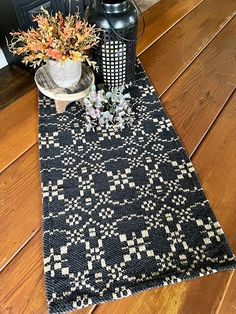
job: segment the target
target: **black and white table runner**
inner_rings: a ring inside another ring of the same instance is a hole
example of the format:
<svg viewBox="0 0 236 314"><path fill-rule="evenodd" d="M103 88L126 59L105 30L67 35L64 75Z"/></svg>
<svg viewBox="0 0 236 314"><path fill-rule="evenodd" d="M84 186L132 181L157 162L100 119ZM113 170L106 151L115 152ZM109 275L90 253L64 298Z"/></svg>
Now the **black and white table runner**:
<svg viewBox="0 0 236 314"><path fill-rule="evenodd" d="M236 267L235 259L226 240L223 232L206 198L197 178L194 168L185 151L150 82L140 64L137 64L135 85L130 90L135 101L137 116L134 125L119 132L102 130L86 132L83 109L77 104L70 105L64 114L56 114L54 101L40 94L39 101L39 137L43 206L44 252L45 278L50 313L62 313L70 310L127 296L155 287L166 285Z"/></svg>

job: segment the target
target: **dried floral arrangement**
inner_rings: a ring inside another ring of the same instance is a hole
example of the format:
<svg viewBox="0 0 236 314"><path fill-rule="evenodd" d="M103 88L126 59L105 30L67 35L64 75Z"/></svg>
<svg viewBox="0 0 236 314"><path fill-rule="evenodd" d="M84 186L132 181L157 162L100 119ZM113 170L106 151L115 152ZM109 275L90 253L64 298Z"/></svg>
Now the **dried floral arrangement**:
<svg viewBox="0 0 236 314"><path fill-rule="evenodd" d="M87 131L91 130L95 131L98 126L102 127L107 129L111 127L116 130L119 129L123 129L127 124L131 125L135 118L135 114L132 109L131 98L130 94L124 92L126 87L124 86L113 88L111 90L107 90L103 85L98 85L99 89L97 91L95 85L93 85L90 92L87 97L84 98L85 118Z"/></svg>
<svg viewBox="0 0 236 314"><path fill-rule="evenodd" d="M89 49L97 44L99 40L99 33L100 29L96 28L95 25L91 26L84 19L80 19L79 13L72 15L65 16L60 12L54 14L56 15L51 15L48 11L42 8L42 12L32 19L37 23L37 28L31 28L25 32L26 31L11 32L12 39L8 46L9 50L14 54L20 55L24 56L22 63L29 64L34 67L38 66L49 59L58 60L56 61L64 62L70 59L74 61L80 61L82 62L87 61L90 66L95 66L95 62L90 60L87 54L88 50Z"/></svg>

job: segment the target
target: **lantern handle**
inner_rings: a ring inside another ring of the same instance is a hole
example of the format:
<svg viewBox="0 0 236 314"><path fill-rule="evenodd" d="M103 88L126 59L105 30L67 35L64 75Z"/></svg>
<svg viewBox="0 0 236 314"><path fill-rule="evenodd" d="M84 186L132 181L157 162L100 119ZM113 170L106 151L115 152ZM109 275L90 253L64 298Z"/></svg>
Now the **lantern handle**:
<svg viewBox="0 0 236 314"><path fill-rule="evenodd" d="M143 36L146 26L146 24L144 16L142 12L137 4L135 0L131 0L137 12L140 14L142 21L143 26L142 31L138 38L134 40L132 39L128 39L120 35L114 28L112 24L102 1L101 0L101 5L103 9L107 20L110 27L116 36L125 41L132 42L136 42L136 40L138 40Z"/></svg>

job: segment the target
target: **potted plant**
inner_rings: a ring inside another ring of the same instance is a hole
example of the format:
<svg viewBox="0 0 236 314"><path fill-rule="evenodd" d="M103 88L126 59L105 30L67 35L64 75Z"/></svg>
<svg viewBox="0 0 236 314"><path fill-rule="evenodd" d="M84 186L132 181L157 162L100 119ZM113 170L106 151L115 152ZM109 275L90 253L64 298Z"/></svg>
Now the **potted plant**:
<svg viewBox="0 0 236 314"><path fill-rule="evenodd" d="M58 12L52 15L46 10L42 8L42 12L32 20L37 23L37 27L25 31L11 32L12 38L11 43L8 43L9 50L14 54L23 56L22 63L29 64L34 67L38 66L47 61L49 71L53 80L54 80L57 85L64 88L73 86L79 82L81 75L81 62L87 62L90 66L95 66L95 62L90 60L87 53L89 49L97 44L99 40L99 33L100 29L90 25L83 19L80 19L79 14L69 15L64 17L62 13Z"/></svg>

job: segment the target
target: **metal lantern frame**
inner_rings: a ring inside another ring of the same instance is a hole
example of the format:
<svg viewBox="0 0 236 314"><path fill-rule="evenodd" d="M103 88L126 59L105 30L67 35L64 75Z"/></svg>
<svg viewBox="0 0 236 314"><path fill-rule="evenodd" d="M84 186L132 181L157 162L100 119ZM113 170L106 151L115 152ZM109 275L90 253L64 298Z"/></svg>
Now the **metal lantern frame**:
<svg viewBox="0 0 236 314"><path fill-rule="evenodd" d="M133 81L135 77L136 47L136 42L132 39L136 38L137 30L137 24L132 27L120 30L116 30L116 34L111 30L103 30L101 33L101 40L99 48L97 54L102 57L98 59L98 75L103 78L104 83L110 87L115 87L127 84ZM120 38L123 37L131 41L128 41ZM122 37L117 37L117 33L121 36Z"/></svg>
<svg viewBox="0 0 236 314"><path fill-rule="evenodd" d="M139 8L133 0L131 1L126 0L115 3L104 3L99 0L95 0L93 5L87 9L88 22L96 25L101 28L100 37L100 41L93 53L92 57L96 61L98 70L97 75L97 83L103 83L109 87L118 87L133 82L135 78L136 50L138 23L138 14L139 12L143 20L143 30L140 37L143 35L145 27L145 20Z"/></svg>

